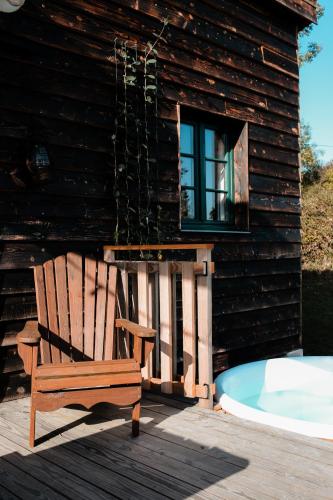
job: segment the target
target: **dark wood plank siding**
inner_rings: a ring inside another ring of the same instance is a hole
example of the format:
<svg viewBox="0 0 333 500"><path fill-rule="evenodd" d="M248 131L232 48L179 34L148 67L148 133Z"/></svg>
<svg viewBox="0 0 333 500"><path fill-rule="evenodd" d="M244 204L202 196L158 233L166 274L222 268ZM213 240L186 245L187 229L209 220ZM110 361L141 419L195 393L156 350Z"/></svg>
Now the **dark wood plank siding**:
<svg viewBox="0 0 333 500"><path fill-rule="evenodd" d="M315 22L317 18L316 14L317 0L276 0L276 2L280 4L284 7L286 7L294 12L294 13L303 18L303 23L307 24L309 22Z"/></svg>
<svg viewBox="0 0 333 500"><path fill-rule="evenodd" d="M16 15L0 16L1 67L0 122L0 231L1 235L0 262L0 336L4 352L15 349L14 334L25 320L36 315L30 266L65 251L79 249L90 252L99 252L103 243L112 241L114 222L109 138L112 120L114 69L107 58L112 52L115 36L146 42L160 29L160 19L168 15L167 43L160 46L161 87L164 97L160 105L159 201L162 206L163 241L210 241L216 243L217 274L214 283L214 345L216 368L250 358L278 354L297 345L300 332L300 212L298 156L298 80L296 22L286 11L272 15L273 2L267 2L258 9L256 0L230 1L152 0L57 0L50 2L30 0ZM250 234L186 234L179 231L177 104L249 122L249 144ZM44 186L30 186L24 191L16 187L10 174L24 159L24 141L16 126L37 127L47 140L52 160L52 177ZM20 367L12 351L12 372L19 373Z"/></svg>

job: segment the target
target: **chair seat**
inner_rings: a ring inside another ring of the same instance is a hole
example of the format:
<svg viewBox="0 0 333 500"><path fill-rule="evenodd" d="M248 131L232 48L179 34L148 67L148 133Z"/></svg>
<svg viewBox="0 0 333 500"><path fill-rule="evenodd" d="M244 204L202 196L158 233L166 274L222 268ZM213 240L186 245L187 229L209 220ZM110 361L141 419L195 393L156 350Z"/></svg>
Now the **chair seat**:
<svg viewBox="0 0 333 500"><path fill-rule="evenodd" d="M34 376L36 390L43 392L59 390L104 387L112 386L140 384L142 380L141 372L139 364L133 359L124 359L122 360L96 361L70 362L48 364L44 364L36 368Z"/></svg>

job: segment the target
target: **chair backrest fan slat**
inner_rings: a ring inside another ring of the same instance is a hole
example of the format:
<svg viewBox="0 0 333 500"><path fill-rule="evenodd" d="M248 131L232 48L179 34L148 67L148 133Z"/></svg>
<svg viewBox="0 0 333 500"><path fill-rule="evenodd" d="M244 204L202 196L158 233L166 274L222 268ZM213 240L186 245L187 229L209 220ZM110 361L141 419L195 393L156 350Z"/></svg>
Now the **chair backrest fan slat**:
<svg viewBox="0 0 333 500"><path fill-rule="evenodd" d="M82 267L83 261L82 256L74 253L68 253L67 256L68 290L69 299L70 323L72 354L73 360L78 361L82 360L83 348L83 284Z"/></svg>
<svg viewBox="0 0 333 500"><path fill-rule="evenodd" d="M48 363L51 361L51 357L49 339L49 331L47 307L45 286L44 271L43 266L39 265L34 268L34 277L36 292L37 311L40 328L41 338L41 361L44 363Z"/></svg>
<svg viewBox="0 0 333 500"><path fill-rule="evenodd" d="M71 252L66 255L60 256L34 268L38 319L42 336L41 347L41 363L54 363L87 360L110 360L115 358L115 344L114 325L116 316L117 286L118 271L116 267L89 257L85 257Z"/></svg>
<svg viewBox="0 0 333 500"><path fill-rule="evenodd" d="M65 256L60 256L54 259L54 266L56 289L59 335L61 339L60 351L61 361L68 362L71 358L70 333L69 310L68 294L67 275L67 265Z"/></svg>
<svg viewBox="0 0 333 500"><path fill-rule="evenodd" d="M97 267L97 263L95 259L86 256L85 261L85 269L84 292L84 353L87 358L94 359L95 331L95 321L96 299L96 287Z"/></svg>

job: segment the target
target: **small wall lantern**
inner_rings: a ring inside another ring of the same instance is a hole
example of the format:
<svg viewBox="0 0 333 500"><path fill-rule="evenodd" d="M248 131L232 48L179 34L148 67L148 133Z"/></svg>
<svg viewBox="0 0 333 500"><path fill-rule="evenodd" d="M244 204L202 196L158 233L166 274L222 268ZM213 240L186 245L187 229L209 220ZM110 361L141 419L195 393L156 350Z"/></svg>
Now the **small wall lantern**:
<svg viewBox="0 0 333 500"><path fill-rule="evenodd" d="M32 177L33 182L39 184L46 182L49 178L50 160L49 156L48 151L45 145L41 144L34 144L28 156L26 163L28 169Z"/></svg>
<svg viewBox="0 0 333 500"><path fill-rule="evenodd" d="M25 0L0 0L0 12L8 13L12 13L16 11L22 7L25 2Z"/></svg>

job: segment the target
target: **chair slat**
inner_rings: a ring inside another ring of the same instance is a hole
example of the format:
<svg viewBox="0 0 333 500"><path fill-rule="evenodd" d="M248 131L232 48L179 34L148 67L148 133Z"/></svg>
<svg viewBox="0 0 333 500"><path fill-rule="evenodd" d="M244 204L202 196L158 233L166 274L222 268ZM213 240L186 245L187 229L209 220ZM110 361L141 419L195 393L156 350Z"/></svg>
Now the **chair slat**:
<svg viewBox="0 0 333 500"><path fill-rule="evenodd" d="M107 273L108 267L105 262L98 262L97 267L97 286L96 309L96 315L95 338L95 349L94 360L103 360L104 345L105 327L106 307L107 285Z"/></svg>
<svg viewBox="0 0 333 500"><path fill-rule="evenodd" d="M195 397L196 369L196 331L195 308L195 279L193 262L187 262L182 264L182 291L183 343L183 356L184 378L184 395L188 397Z"/></svg>
<svg viewBox="0 0 333 500"><path fill-rule="evenodd" d="M129 317L129 280L128 273L126 266L120 270L120 279L118 280L117 293L117 306L118 310L117 315L119 318L128 319ZM118 358L124 358L128 356L129 352L129 336L128 332L124 332L120 330L117 335L117 344L116 349Z"/></svg>
<svg viewBox="0 0 333 500"><path fill-rule="evenodd" d="M109 266L108 289L107 302L106 325L105 335L104 358L106 360L111 360L114 358L115 338L114 334L115 330L115 314L116 298L117 278L118 272L117 267L113 266Z"/></svg>
<svg viewBox="0 0 333 500"><path fill-rule="evenodd" d="M161 356L161 392L172 394L173 366L173 330L172 283L172 278L170 270L170 264L167 262L162 262L159 264L160 272L159 280L160 296L160 334Z"/></svg>
<svg viewBox="0 0 333 500"><path fill-rule="evenodd" d="M138 321L140 325L148 327L149 325L149 283L148 264L145 262L139 262L138 267ZM151 359L149 359L142 371L142 375L145 380L149 380L152 375L151 364Z"/></svg>
<svg viewBox="0 0 333 500"><path fill-rule="evenodd" d="M82 264L82 256L74 253L67 253L67 260L68 287L69 295L70 321L72 351L74 360L81 360L83 352L83 287Z"/></svg>
<svg viewBox="0 0 333 500"><path fill-rule="evenodd" d="M70 341L69 313L68 306L67 274L66 260L66 256L60 256L54 259L54 267L56 287L56 291L58 310L59 334L61 339L63 340L63 345L60 351L60 356L62 361L67 362L70 360L70 354L71 350Z"/></svg>
<svg viewBox="0 0 333 500"><path fill-rule="evenodd" d="M45 282L44 277L44 273L43 266L39 265L39 266L34 267L34 277L36 293L37 311L38 317L38 321L42 328L41 335L42 333L41 348L41 361L44 363L50 363L51 359L50 349L50 345L48 341L48 318L46 302Z"/></svg>
<svg viewBox="0 0 333 500"><path fill-rule="evenodd" d="M96 291L96 259L86 257L85 260L85 268L84 291L84 355L92 360L94 356L95 313Z"/></svg>
<svg viewBox="0 0 333 500"><path fill-rule="evenodd" d="M45 279L45 283L47 303L48 320L49 328L49 340L51 348L51 356L52 362L60 363L59 336L59 332L57 312L57 305L55 284L54 265L53 259L43 264Z"/></svg>

